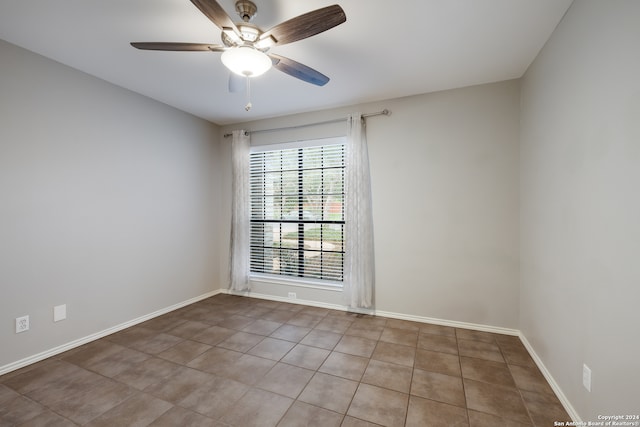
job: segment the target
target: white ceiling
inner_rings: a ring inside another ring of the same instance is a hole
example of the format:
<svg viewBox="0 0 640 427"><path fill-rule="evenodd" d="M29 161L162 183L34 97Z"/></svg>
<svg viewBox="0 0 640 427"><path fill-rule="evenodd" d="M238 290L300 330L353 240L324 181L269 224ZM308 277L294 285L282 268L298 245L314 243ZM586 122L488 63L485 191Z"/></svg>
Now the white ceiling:
<svg viewBox="0 0 640 427"><path fill-rule="evenodd" d="M220 32L189 0L1 0L0 5L0 38L70 66L221 125L288 114L393 98L521 77L540 50L573 0L252 0L258 5L258 13L253 22L264 30L300 14L338 2L347 14L347 22L319 35L287 45L272 48L272 52L297 60L329 76L331 80L324 88L308 84L273 69L252 81L252 111L245 112L245 94L229 94L227 88L228 72L220 62L219 53L141 51L130 47L129 41L157 41L221 43ZM218 0L235 21L234 0Z"/></svg>

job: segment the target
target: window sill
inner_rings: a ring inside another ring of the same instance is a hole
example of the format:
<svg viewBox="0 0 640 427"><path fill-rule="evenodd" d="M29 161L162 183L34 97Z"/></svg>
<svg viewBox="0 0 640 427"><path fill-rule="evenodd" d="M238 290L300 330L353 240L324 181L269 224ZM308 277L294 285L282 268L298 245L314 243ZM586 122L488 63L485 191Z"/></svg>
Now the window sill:
<svg viewBox="0 0 640 427"><path fill-rule="evenodd" d="M281 285L326 290L326 291L343 292L343 284L340 282L325 281L301 278L290 278L282 276L262 274L250 274L249 281Z"/></svg>

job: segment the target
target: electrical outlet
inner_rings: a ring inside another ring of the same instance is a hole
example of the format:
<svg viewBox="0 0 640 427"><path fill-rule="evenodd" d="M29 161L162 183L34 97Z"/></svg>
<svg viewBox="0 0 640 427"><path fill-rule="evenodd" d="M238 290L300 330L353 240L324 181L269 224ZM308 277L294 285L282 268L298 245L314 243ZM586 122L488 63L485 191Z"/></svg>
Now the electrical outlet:
<svg viewBox="0 0 640 427"><path fill-rule="evenodd" d="M67 319L66 318L66 304L55 306L54 305L53 312L53 318L54 322L56 322Z"/></svg>
<svg viewBox="0 0 640 427"><path fill-rule="evenodd" d="M15 323L16 330L16 334L19 333L24 332L29 330L29 323L30 325L29 319L29 315L25 316L19 317L15 319L16 325Z"/></svg>
<svg viewBox="0 0 640 427"><path fill-rule="evenodd" d="M591 392L591 369L585 364L583 364L583 377L582 375L583 381L583 385L587 391Z"/></svg>
<svg viewBox="0 0 640 427"><path fill-rule="evenodd" d="M288 298L293 299L297 299L297 296L295 292L289 292L288 294Z"/></svg>

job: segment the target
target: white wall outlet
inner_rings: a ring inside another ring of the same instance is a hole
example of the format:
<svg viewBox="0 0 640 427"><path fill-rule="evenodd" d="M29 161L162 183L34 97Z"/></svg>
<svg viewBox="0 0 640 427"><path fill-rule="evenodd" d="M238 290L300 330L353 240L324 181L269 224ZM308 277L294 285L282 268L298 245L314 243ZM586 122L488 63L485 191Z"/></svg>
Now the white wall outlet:
<svg viewBox="0 0 640 427"><path fill-rule="evenodd" d="M54 322L56 322L67 319L66 318L66 304L55 306L54 305L53 312L53 318Z"/></svg>
<svg viewBox="0 0 640 427"><path fill-rule="evenodd" d="M297 296L295 292L289 292L288 294L288 298L293 299L297 299Z"/></svg>
<svg viewBox="0 0 640 427"><path fill-rule="evenodd" d="M591 392L591 369L585 364L583 364L583 376L582 374L583 385L587 391Z"/></svg>
<svg viewBox="0 0 640 427"><path fill-rule="evenodd" d="M29 319L29 315L25 316L19 317L15 319L16 325L15 323L16 329L16 334L19 333L24 332L29 330L30 324Z"/></svg>

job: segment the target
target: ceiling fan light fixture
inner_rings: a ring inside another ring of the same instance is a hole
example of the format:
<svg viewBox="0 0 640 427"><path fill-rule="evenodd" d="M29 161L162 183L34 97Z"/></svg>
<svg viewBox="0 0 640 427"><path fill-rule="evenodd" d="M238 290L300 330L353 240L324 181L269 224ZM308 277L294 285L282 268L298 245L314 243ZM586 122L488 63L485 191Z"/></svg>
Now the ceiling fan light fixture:
<svg viewBox="0 0 640 427"><path fill-rule="evenodd" d="M222 54L221 59L222 63L232 72L239 75L249 77L256 77L263 74L271 68L272 64L272 60L263 52L248 46L242 46L229 49Z"/></svg>

